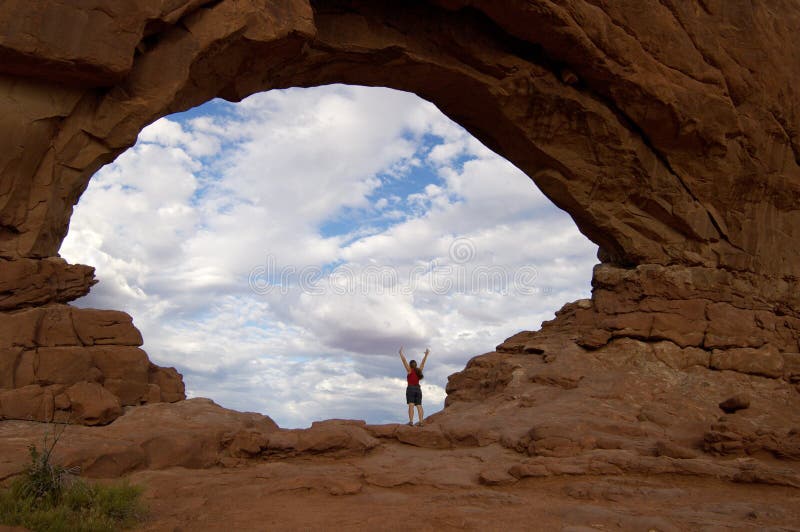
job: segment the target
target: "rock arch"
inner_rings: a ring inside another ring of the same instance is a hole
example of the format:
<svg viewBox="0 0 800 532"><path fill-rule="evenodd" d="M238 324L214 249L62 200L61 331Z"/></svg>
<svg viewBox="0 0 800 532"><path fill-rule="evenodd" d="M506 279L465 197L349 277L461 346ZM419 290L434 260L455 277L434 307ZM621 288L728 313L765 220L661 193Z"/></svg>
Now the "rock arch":
<svg viewBox="0 0 800 532"><path fill-rule="evenodd" d="M673 0L652 1L640 10L587 2L440 0L404 2L353 0L175 0L138 0L124 5L94 0L79 5L14 2L0 12L0 213L0 374L7 399L0 402L3 415L45 418L55 409L81 403L64 390L74 382L106 383L102 357L130 358L140 375L138 380L74 391L73 395L111 393L128 401L173 400L183 395L177 375L148 364L134 345L142 341L126 316L110 311L83 312L63 304L88 292L93 282L92 267L67 264L56 256L73 207L95 171L133 144L140 129L158 118L219 96L235 101L260 90L338 82L386 86L418 93L528 174L550 199L571 214L581 231L600 246L592 300L565 307L545 331L564 330L582 347L595 350L618 338L673 342L680 350L702 349L714 367L792 379L800 347L800 250L794 245L800 233L800 93L800 45L791 37L800 23L800 10L788 0L761 6L743 1L686 3ZM503 344L506 351L536 350L529 335ZM25 412L7 411L23 395L29 398ZM73 353L67 368L56 350Z"/></svg>

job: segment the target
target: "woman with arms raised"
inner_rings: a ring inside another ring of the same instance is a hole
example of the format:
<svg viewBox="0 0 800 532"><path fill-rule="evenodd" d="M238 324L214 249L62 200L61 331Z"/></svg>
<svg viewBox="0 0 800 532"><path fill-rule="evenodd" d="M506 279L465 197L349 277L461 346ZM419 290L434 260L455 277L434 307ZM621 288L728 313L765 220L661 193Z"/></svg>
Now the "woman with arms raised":
<svg viewBox="0 0 800 532"><path fill-rule="evenodd" d="M399 351L400 356L407 373L407 379L408 385L406 391L406 400L408 407L409 426L413 426L414 409L415 405L418 413L418 426L424 426L424 420L422 402L422 394L419 382L424 378L423 370L430 351L427 347L421 363L418 368L416 360L407 361L404 355L402 346Z"/></svg>

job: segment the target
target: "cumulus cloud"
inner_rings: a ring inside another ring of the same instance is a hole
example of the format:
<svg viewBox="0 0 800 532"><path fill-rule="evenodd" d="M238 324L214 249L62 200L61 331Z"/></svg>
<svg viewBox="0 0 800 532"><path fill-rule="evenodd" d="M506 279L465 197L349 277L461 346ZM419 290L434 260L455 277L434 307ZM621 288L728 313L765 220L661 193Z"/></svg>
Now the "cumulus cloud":
<svg viewBox="0 0 800 532"><path fill-rule="evenodd" d="M596 247L580 234L569 217L551 204L522 172L483 146L429 103L411 94L379 88L328 86L261 93L235 105L216 102L211 107L159 120L142 131L137 144L95 176L77 206L61 254L70 261L95 265L100 283L77 305L127 310L143 333L146 349L156 363L176 366L184 375L190 395L210 397L230 408L265 412L283 426L305 426L317 418L348 417L378 422L403 421L405 380L396 352L401 344L415 357L428 345L432 348L423 391L428 414L442 407L447 375L519 330L536 328L565 302L587 296Z"/></svg>

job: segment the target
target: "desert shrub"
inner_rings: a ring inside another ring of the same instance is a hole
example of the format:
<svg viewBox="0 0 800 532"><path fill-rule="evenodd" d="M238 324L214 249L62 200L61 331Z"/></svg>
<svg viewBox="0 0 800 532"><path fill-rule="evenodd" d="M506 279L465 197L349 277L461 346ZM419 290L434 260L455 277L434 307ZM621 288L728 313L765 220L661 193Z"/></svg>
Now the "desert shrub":
<svg viewBox="0 0 800 532"><path fill-rule="evenodd" d="M124 482L113 484L90 483L77 477L77 470L67 469L51 462L51 455L64 428L59 432L57 428L52 439L47 438L41 451L34 444L29 447L31 461L22 474L13 480L7 489L0 490L0 525L23 526L35 531L61 532L86 531L113 531L132 526L145 517L145 508L140 499L142 488Z"/></svg>

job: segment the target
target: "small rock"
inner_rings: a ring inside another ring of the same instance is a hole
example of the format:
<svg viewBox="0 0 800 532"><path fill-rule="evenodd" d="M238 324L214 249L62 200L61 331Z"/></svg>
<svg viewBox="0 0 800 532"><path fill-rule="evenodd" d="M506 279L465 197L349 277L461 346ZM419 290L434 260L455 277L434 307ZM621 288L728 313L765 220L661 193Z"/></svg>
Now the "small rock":
<svg viewBox="0 0 800 532"><path fill-rule="evenodd" d="M518 479L530 477L546 477L552 475L545 466L541 464L516 464L509 469L509 474Z"/></svg>
<svg viewBox="0 0 800 532"><path fill-rule="evenodd" d="M742 394L738 394L725 400L718 405L720 409L727 413L733 413L737 411L749 408L750 404L750 400L748 396Z"/></svg>
<svg viewBox="0 0 800 532"><path fill-rule="evenodd" d="M573 85L578 82L578 78L576 74L570 70L566 69L562 69L560 73L560 77L563 83L567 85Z"/></svg>
<svg viewBox="0 0 800 532"><path fill-rule="evenodd" d="M507 471L499 469L489 469L481 472L479 476L479 482L483 485L491 486L506 485L512 484L517 482L518 478L512 475Z"/></svg>
<svg viewBox="0 0 800 532"><path fill-rule="evenodd" d="M582 334L576 341L577 344L582 347L590 350L594 350L604 346L611 340L611 333L604 329L594 329Z"/></svg>

